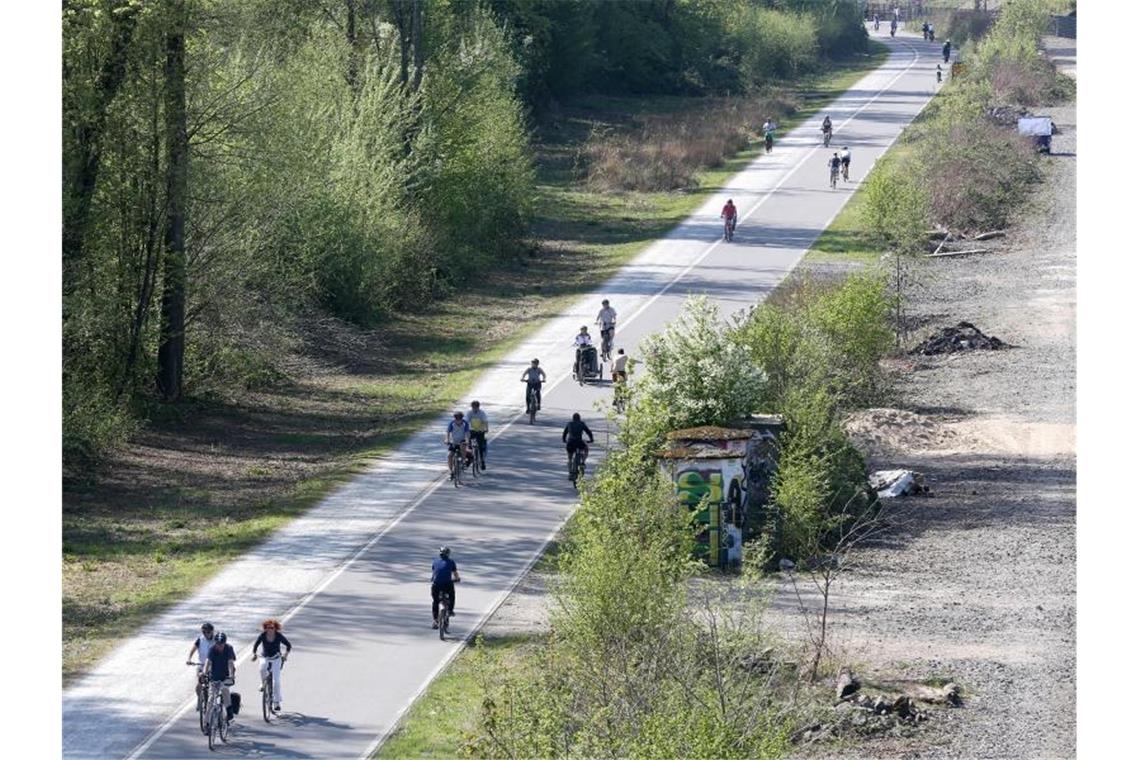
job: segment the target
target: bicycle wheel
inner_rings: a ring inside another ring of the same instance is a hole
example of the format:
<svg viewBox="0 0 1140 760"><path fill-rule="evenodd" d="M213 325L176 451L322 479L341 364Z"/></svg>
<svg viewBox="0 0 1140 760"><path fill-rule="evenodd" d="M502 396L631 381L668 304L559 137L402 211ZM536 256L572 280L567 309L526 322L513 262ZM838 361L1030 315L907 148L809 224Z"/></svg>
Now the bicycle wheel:
<svg viewBox="0 0 1140 760"><path fill-rule="evenodd" d="M270 669L262 683L262 708L264 721L268 723L271 722L272 706L272 671Z"/></svg>
<svg viewBox="0 0 1140 760"><path fill-rule="evenodd" d="M462 458L458 451L452 453L452 458L451 456L453 482L455 487L459 488L463 467Z"/></svg>
<svg viewBox="0 0 1140 760"><path fill-rule="evenodd" d="M227 718L226 709L219 706L218 735L219 739L225 744L228 740L229 722Z"/></svg>
<svg viewBox="0 0 1140 760"><path fill-rule="evenodd" d="M199 718L200 729L204 734L208 732L208 703L206 691L203 687L199 686L198 693L198 703L197 707Z"/></svg>
<svg viewBox="0 0 1140 760"><path fill-rule="evenodd" d="M479 448L477 442L473 443L471 452L472 456L471 463L471 472L473 480L479 478Z"/></svg>
<svg viewBox="0 0 1140 760"><path fill-rule="evenodd" d="M217 709L216 705L212 705L209 712L209 716L207 724L207 731L208 747L212 752L214 749L214 741L216 732L217 714Z"/></svg>

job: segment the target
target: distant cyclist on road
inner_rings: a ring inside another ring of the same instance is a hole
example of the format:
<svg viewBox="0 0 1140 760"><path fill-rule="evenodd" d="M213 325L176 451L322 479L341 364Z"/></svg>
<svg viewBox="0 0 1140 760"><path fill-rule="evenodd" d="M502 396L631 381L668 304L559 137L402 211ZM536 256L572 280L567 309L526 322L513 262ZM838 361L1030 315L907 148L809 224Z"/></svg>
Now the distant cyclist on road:
<svg viewBox="0 0 1140 760"><path fill-rule="evenodd" d="M465 450L470 438L470 428L464 417L464 413L460 411L455 411L452 419L449 423L446 430L444 441L447 445L450 453L462 457L465 463L468 455ZM451 462L450 457L448 463L450 468Z"/></svg>
<svg viewBox="0 0 1140 760"><path fill-rule="evenodd" d="M848 147L844 146L838 155L840 159L843 177L844 181L848 181L849 175L849 170L851 159L851 153Z"/></svg>
<svg viewBox="0 0 1140 760"><path fill-rule="evenodd" d="M769 118L763 123L762 130L764 137L766 152L770 153L773 146L775 132L778 125Z"/></svg>
<svg viewBox="0 0 1140 760"><path fill-rule="evenodd" d="M539 367L540 361L536 358L532 360L531 365L522 375L521 379L527 383L527 394L533 388L536 395L536 408L541 410L541 386L546 380L545 372Z"/></svg>
<svg viewBox="0 0 1140 760"><path fill-rule="evenodd" d="M259 647L262 654L262 662L260 666L260 677L263 683L268 672L272 671L273 692L274 700L272 710L276 712L281 710L281 703L283 699L281 669L291 651L291 644L281 631L282 625L276 618L270 618L262 621L262 632L255 641L253 648L252 661L257 662ZM282 644L285 648L285 653L280 652Z"/></svg>
<svg viewBox="0 0 1140 760"><path fill-rule="evenodd" d="M446 545L439 547L439 557L433 560L431 568L432 627L438 629L437 621L441 596L445 592L449 593L451 601L450 606L450 612L454 615L455 603L455 585L460 579L456 563L450 558L450 548Z"/></svg>
<svg viewBox="0 0 1140 760"><path fill-rule="evenodd" d="M466 418L468 423L471 437L479 448L481 459L481 469L486 470L486 451L487 447L486 436L489 430L489 422L486 413L480 409L480 401L474 400L471 404Z"/></svg>
<svg viewBox="0 0 1140 760"><path fill-rule="evenodd" d="M832 123L829 115L825 115L821 128L821 132L823 133L825 145L829 144L833 131Z"/></svg>
<svg viewBox="0 0 1140 760"><path fill-rule="evenodd" d="M610 305L608 299L602 300L602 308L598 313L595 322L600 328L604 348L607 341L612 345L616 323L617 312Z"/></svg>
<svg viewBox="0 0 1140 760"><path fill-rule="evenodd" d="M828 164L830 173L829 178L830 183L834 189L841 166L841 160L837 152L829 159Z"/></svg>
<svg viewBox="0 0 1140 760"><path fill-rule="evenodd" d="M945 40L942 48L943 60L946 63L948 63L951 52L951 43L949 39Z"/></svg>
<svg viewBox="0 0 1140 760"><path fill-rule="evenodd" d="M571 420L565 427L561 438L565 444L568 457L568 471L573 465L573 457L576 451L580 449L584 451L583 462L588 456L589 449L582 435L588 436L590 444L595 441L592 432L582 419L579 413L574 413ZM574 481L574 475L570 474L569 479Z"/></svg>
<svg viewBox="0 0 1140 760"><path fill-rule="evenodd" d="M735 229L738 218L737 208L734 204L732 199L729 199L722 209L721 216L724 222L725 230L725 239L730 239Z"/></svg>

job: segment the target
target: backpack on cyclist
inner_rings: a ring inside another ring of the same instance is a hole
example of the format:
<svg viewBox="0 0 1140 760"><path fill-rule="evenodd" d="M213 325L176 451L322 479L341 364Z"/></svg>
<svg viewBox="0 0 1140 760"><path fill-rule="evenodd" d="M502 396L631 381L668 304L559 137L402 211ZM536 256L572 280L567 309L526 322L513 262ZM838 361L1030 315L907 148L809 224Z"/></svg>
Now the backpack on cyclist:
<svg viewBox="0 0 1140 760"><path fill-rule="evenodd" d="M231 702L229 710L227 712L227 718L231 719L240 712L241 700L241 695L235 692L231 692Z"/></svg>

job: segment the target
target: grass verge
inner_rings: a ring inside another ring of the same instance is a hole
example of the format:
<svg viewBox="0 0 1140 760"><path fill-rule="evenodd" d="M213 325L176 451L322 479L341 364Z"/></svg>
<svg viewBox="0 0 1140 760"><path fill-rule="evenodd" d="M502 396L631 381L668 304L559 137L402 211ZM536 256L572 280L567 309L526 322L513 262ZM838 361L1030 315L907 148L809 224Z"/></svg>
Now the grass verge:
<svg viewBox="0 0 1140 760"><path fill-rule="evenodd" d="M587 191L573 170L575 154L598 122L621 125L637 115L701 108L699 99L665 98L589 98L567 105L565 113L540 125L537 137L540 213L534 228L536 247L526 259L465 284L465 290L413 314L397 317L381 331L365 332L329 319L311 318L294 325L291 382L265 390L211 394L165 410L95 471L65 472L62 541L63 583L63 676L68 683L111 649L122 630L134 630L197 588L215 572L307 509L464 395L479 374L580 295L591 292L652 241L664 235L761 153L755 144L715 169L700 174L695 188L681 192L605 194ZM782 130L800 124L886 59L886 48L876 44L872 55L788 87L802 105Z"/></svg>
<svg viewBox="0 0 1140 760"><path fill-rule="evenodd" d="M534 635L517 635L482 639L481 646L469 645L462 651L414 704L400 724L372 757L380 760L419 757L457 757L464 737L475 730L484 697L480 669L485 667L501 673L516 667L527 653L542 645L542 637Z"/></svg>

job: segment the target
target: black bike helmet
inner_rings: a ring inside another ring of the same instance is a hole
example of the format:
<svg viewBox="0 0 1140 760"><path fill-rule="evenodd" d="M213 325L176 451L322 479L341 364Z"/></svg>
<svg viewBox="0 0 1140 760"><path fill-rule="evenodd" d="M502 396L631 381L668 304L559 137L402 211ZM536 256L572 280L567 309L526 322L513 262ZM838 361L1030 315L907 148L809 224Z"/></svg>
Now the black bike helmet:
<svg viewBox="0 0 1140 760"><path fill-rule="evenodd" d="M449 547L444 545L439 548L439 552L440 556L445 558L449 556L451 551Z"/></svg>
<svg viewBox="0 0 1140 760"><path fill-rule="evenodd" d="M227 635L223 632L219 632L215 638L215 643L224 645L227 641Z"/></svg>

